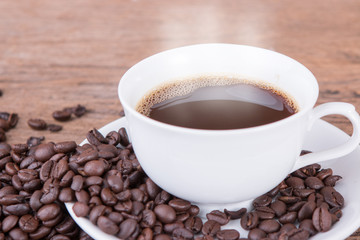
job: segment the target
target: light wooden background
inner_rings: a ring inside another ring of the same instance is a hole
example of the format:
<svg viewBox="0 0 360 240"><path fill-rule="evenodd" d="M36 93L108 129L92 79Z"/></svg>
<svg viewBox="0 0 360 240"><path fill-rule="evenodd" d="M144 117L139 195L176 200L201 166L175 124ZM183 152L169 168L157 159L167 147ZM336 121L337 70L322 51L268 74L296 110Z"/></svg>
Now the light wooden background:
<svg viewBox="0 0 360 240"><path fill-rule="evenodd" d="M278 51L300 61L312 71L319 81L320 89L318 104L331 101L343 101L353 103L360 111L360 1L354 0L317 0L271 1L213 0L178 0L174 1L162 0L107 0L103 1L89 0L65 0L57 1L35 0L0 0L0 88L3 92L0 102L0 111L15 112L19 114L20 120L16 128L7 133L9 143L24 143L29 136L45 136L47 141L75 140L79 144L92 127L98 128L119 117L122 108L117 96L117 85L124 72L134 64L144 58L166 49L197 43L220 42L252 45ZM62 124L64 129L59 133L42 132L31 130L26 123L29 118L39 117L51 123L55 123L51 116L52 112L77 104L83 104L90 110L84 117ZM326 119L348 133L352 132L351 126L345 118L332 116ZM356 233L347 240L360 239L360 234Z"/></svg>

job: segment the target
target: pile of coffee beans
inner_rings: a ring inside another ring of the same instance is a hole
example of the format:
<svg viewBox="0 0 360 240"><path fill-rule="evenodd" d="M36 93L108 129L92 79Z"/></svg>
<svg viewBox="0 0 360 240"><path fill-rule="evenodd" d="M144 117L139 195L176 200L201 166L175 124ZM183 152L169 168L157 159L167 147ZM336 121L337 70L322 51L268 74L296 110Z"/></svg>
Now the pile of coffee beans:
<svg viewBox="0 0 360 240"><path fill-rule="evenodd" d="M335 183L342 178L337 175L333 175L332 169L321 169L320 164L311 164L292 173L281 183L277 187L265 194L257 198L253 202L254 209L243 215L241 219L241 225L244 229L249 230L248 239L307 239L319 232L325 232L330 230L331 226L341 218L342 214L341 210L344 205L344 199L342 195L334 189Z"/></svg>
<svg viewBox="0 0 360 240"><path fill-rule="evenodd" d="M27 144L15 144L10 146L4 142L0 142L0 239L92 239L81 231L64 207L64 202L74 202L73 211L79 217L87 218L104 232L123 239L151 240L186 239L209 240L213 239L228 240L243 239L237 230L223 228L230 221L235 221L250 233L247 239L307 239L318 232L328 231L335 222L339 220L344 202L343 196L334 189L335 183L342 178L333 174L331 169L321 169L320 165L314 164L295 171L275 188L266 194L255 199L253 203L254 209L248 212L245 208L234 211L225 210L223 211L215 210L207 214L205 222L198 215L200 208L185 200L177 198L158 187L143 171L134 153L125 129L121 128L117 131L111 131L105 137L95 128L87 134L88 143L81 146L72 141L42 143L43 138L29 138Z"/></svg>

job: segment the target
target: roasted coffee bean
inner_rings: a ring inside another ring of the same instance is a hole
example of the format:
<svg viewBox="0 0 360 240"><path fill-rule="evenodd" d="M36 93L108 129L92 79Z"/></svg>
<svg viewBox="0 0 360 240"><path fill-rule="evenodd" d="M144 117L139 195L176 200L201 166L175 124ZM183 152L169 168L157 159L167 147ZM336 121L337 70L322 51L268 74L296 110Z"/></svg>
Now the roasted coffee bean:
<svg viewBox="0 0 360 240"><path fill-rule="evenodd" d="M38 178L38 171L29 169L20 169L17 174L18 174L19 177L22 182L28 182L37 178Z"/></svg>
<svg viewBox="0 0 360 240"><path fill-rule="evenodd" d="M29 233L33 232L38 228L39 224L39 222L36 217L33 216L29 214L25 215L23 215L19 220L19 226L22 230L23 231Z"/></svg>
<svg viewBox="0 0 360 240"><path fill-rule="evenodd" d="M294 223L296 220L297 216L297 212L288 212L286 213L280 217L279 218L279 222L283 224L290 223Z"/></svg>
<svg viewBox="0 0 360 240"><path fill-rule="evenodd" d="M178 213L182 213L187 211L191 207L191 203L188 201L180 199L172 199L174 200L170 200L168 204Z"/></svg>
<svg viewBox="0 0 360 240"><path fill-rule="evenodd" d="M178 228L183 228L184 226L185 225L181 222L178 221L176 222L163 225L163 229L165 233L167 233L171 235L174 230Z"/></svg>
<svg viewBox="0 0 360 240"><path fill-rule="evenodd" d="M72 113L73 111L73 113L76 117L80 117L84 115L87 111L86 107L82 105L78 104L75 108L74 106Z"/></svg>
<svg viewBox="0 0 360 240"><path fill-rule="evenodd" d="M275 211L269 207L268 207L262 206L264 207L259 207L255 208L254 212L256 212L260 220L261 218L261 220L268 219L273 219L275 216Z"/></svg>
<svg viewBox="0 0 360 240"><path fill-rule="evenodd" d="M113 211L115 212L111 212L106 216L111 220L116 224L119 225L124 219L122 215L120 215L122 214L117 212Z"/></svg>
<svg viewBox="0 0 360 240"><path fill-rule="evenodd" d="M161 205L157 205L154 209L154 212L156 216L161 222L166 224L167 223L171 223L175 221L176 217L176 213L174 209L168 205L163 204L159 204Z"/></svg>
<svg viewBox="0 0 360 240"><path fill-rule="evenodd" d="M11 195L7 195L0 198L0 204L3 205L10 205L22 203L25 201L25 197L24 196L13 194L9 194Z"/></svg>
<svg viewBox="0 0 360 240"><path fill-rule="evenodd" d="M282 201L287 204L293 204L297 202L301 201L301 198L296 196L281 196L277 198L278 200Z"/></svg>
<svg viewBox="0 0 360 240"><path fill-rule="evenodd" d="M47 123L42 119L29 119L27 123L28 123L28 124L32 129L39 130L45 130L47 127Z"/></svg>
<svg viewBox="0 0 360 240"><path fill-rule="evenodd" d="M35 159L41 162L45 162L51 158L55 153L54 149L53 148L53 143L43 143L37 146L35 151L34 154Z"/></svg>
<svg viewBox="0 0 360 240"><path fill-rule="evenodd" d="M105 188L101 190L101 199L104 203L104 204L108 206L112 206L116 205L117 201L117 200L113 192L108 188Z"/></svg>
<svg viewBox="0 0 360 240"><path fill-rule="evenodd" d="M40 199L40 202L44 204L49 204L54 202L58 197L60 192L58 183L55 181L51 181L54 179L49 179L44 183L43 190L43 194Z"/></svg>
<svg viewBox="0 0 360 240"><path fill-rule="evenodd" d="M196 216L192 216L186 220L184 225L186 226L184 227L196 234L200 232L203 226L203 224L201 218Z"/></svg>
<svg viewBox="0 0 360 240"><path fill-rule="evenodd" d="M145 209L142 214L143 215L142 219L141 226L145 228L151 228L155 225L156 221L156 217L155 213L151 210L147 209Z"/></svg>
<svg viewBox="0 0 360 240"><path fill-rule="evenodd" d="M242 227L246 230L250 230L256 227L258 227L257 226L259 222L259 218L256 212L249 212L243 215L245 216L242 217L240 222Z"/></svg>
<svg viewBox="0 0 360 240"><path fill-rule="evenodd" d="M305 219L311 219L314 211L316 207L316 203L312 201L307 201L309 202L305 203L299 211L298 214L298 220L301 221Z"/></svg>
<svg viewBox="0 0 360 240"><path fill-rule="evenodd" d="M40 145L43 140L44 142L45 137L41 136L43 137L37 137L31 136L33 137L29 137L27 140L27 145L30 147L32 147Z"/></svg>
<svg viewBox="0 0 360 240"><path fill-rule="evenodd" d="M125 128L120 128L118 132L120 135L120 143L121 145L126 147L127 146L130 144L128 136Z"/></svg>
<svg viewBox="0 0 360 240"><path fill-rule="evenodd" d="M48 123L47 128L50 132L57 132L62 130L64 128L60 125L56 124L49 124Z"/></svg>
<svg viewBox="0 0 360 240"><path fill-rule="evenodd" d="M109 132L106 136L106 138L109 144L115 146L120 142L120 135L119 133L115 131L113 131Z"/></svg>
<svg viewBox="0 0 360 240"><path fill-rule="evenodd" d="M35 190L41 189L42 185L42 181L39 179L35 179L28 182L25 182L23 186L24 191L31 192L33 192Z"/></svg>
<svg viewBox="0 0 360 240"><path fill-rule="evenodd" d="M289 206L288 206L287 210L290 211L296 211L296 212L300 210L302 206L307 202L305 201L299 201L301 202L297 202Z"/></svg>
<svg viewBox="0 0 360 240"><path fill-rule="evenodd" d="M221 225L224 225L228 223L229 221L229 217L224 213L218 210L214 210L210 212L211 213L206 214L207 219L209 220L213 220L217 222Z"/></svg>
<svg viewBox="0 0 360 240"><path fill-rule="evenodd" d="M83 164L89 161L93 160L98 159L98 151L95 150L91 148L89 148L82 152L81 152L79 156L77 157L75 162L78 164Z"/></svg>
<svg viewBox="0 0 360 240"><path fill-rule="evenodd" d="M267 233L277 232L280 228L281 227L277 220L273 220L275 219L271 219L269 220L265 220L259 223L258 228L262 230Z"/></svg>
<svg viewBox="0 0 360 240"><path fill-rule="evenodd" d="M19 203L21 204L17 204L6 206L5 205L4 210L8 212L10 214L16 215L17 216L21 216L26 214L30 212L30 208L28 203Z"/></svg>
<svg viewBox="0 0 360 240"><path fill-rule="evenodd" d="M86 204L81 202L75 202L75 203L72 208L74 212L77 217L84 217L88 215L90 211L90 207ZM115 234L114 232L113 234ZM99 221L98 222L99 224Z"/></svg>
<svg viewBox="0 0 360 240"><path fill-rule="evenodd" d="M344 200L343 196L332 187L328 186L321 188L320 192L323 196L324 197L324 201L332 207L343 207L344 205Z"/></svg>
<svg viewBox="0 0 360 240"><path fill-rule="evenodd" d="M328 168L329 169L323 169L316 174L316 177L320 179L321 180L323 180L328 177L332 175L333 173L332 169Z"/></svg>
<svg viewBox="0 0 360 240"><path fill-rule="evenodd" d="M247 209L246 208L242 208L236 211L230 211L226 209L224 209L224 213L230 217L230 219L234 220L235 219L240 219L247 211Z"/></svg>
<svg viewBox="0 0 360 240"><path fill-rule="evenodd" d="M220 240L237 240L240 236L239 232L237 230L233 229L225 229L223 230L219 230L221 231L217 232L216 237Z"/></svg>
<svg viewBox="0 0 360 240"><path fill-rule="evenodd" d="M40 174L40 179L45 182L47 180L48 180L51 175L52 172L54 167L55 163L54 161L47 161L41 166L39 176Z"/></svg>
<svg viewBox="0 0 360 240"><path fill-rule="evenodd" d="M43 221L42 220L42 225L44 226L53 228L54 227L61 222L64 218L64 214L62 213L58 214L55 218L49 220Z"/></svg>
<svg viewBox="0 0 360 240"><path fill-rule="evenodd" d="M28 145L26 144L13 144L11 147L14 152L18 154L20 154L25 153L28 149Z"/></svg>
<svg viewBox="0 0 360 240"><path fill-rule="evenodd" d="M44 205L40 202L40 199L43 194L42 190L36 190L32 195L29 202L30 206L33 211L36 211L42 206Z"/></svg>
<svg viewBox="0 0 360 240"><path fill-rule="evenodd" d="M312 217L312 222L315 228L318 232L324 232L329 231L332 225L332 217L327 208L324 204L314 210Z"/></svg>
<svg viewBox="0 0 360 240"><path fill-rule="evenodd" d="M3 232L7 232L14 228L17 224L19 219L19 217L15 215L10 215L6 217L2 220L2 230Z"/></svg>
<svg viewBox="0 0 360 240"><path fill-rule="evenodd" d="M73 189L75 191L80 191L83 187L84 181L82 176L81 175L77 175L75 176L74 176L72 180L71 189Z"/></svg>
<svg viewBox="0 0 360 240"><path fill-rule="evenodd" d="M54 147L54 151L58 153L69 153L75 150L77 146L75 142L76 141L66 141L64 142L60 142L55 144Z"/></svg>
<svg viewBox="0 0 360 240"><path fill-rule="evenodd" d="M29 237L32 239L41 239L50 234L50 233L52 229L44 226L40 226L37 230L29 234Z"/></svg>
<svg viewBox="0 0 360 240"><path fill-rule="evenodd" d="M61 179L59 185L61 187L70 187L70 186L72 182L72 180L75 175L75 173L71 170L70 170L65 173L65 174Z"/></svg>
<svg viewBox="0 0 360 240"><path fill-rule="evenodd" d="M60 213L61 209L59 205L55 203L51 203L43 206L38 210L37 215L38 218L43 221L46 221L54 218Z"/></svg>
<svg viewBox="0 0 360 240"><path fill-rule="evenodd" d="M88 162L87 162L84 167L84 171L87 175L88 176L100 176L104 173L105 169L104 163L99 160L93 160Z"/></svg>
<svg viewBox="0 0 360 240"><path fill-rule="evenodd" d="M200 209L199 207L195 205L191 205L190 210L189 208L188 212L191 216L195 216L199 214L200 210Z"/></svg>
<svg viewBox="0 0 360 240"><path fill-rule="evenodd" d="M107 182L109 186L114 193L118 193L122 191L123 191L124 185L123 181L120 176L114 175L107 177Z"/></svg>
<svg viewBox="0 0 360 240"><path fill-rule="evenodd" d="M121 202L117 203L114 207L115 210L119 212L125 212L130 213L132 209L132 201L128 200L129 201Z"/></svg>
<svg viewBox="0 0 360 240"><path fill-rule="evenodd" d="M56 231L62 234L68 234L68 233L76 228L76 224L73 219L69 216L67 216L62 222L55 227Z"/></svg>
<svg viewBox="0 0 360 240"><path fill-rule="evenodd" d="M94 207L93 207L90 212L89 215L89 220L94 224L96 224L98 217L104 215L105 213L105 208L107 208L103 205L99 205Z"/></svg>
<svg viewBox="0 0 360 240"><path fill-rule="evenodd" d="M32 156L28 156L26 157L21 161L20 165L20 169L28 168L28 166L34 162L35 162L35 158Z"/></svg>
<svg viewBox="0 0 360 240"><path fill-rule="evenodd" d="M119 227L112 221L109 218L104 216L100 216L97 221L97 226L104 232L109 234L114 235L119 231Z"/></svg>
<svg viewBox="0 0 360 240"><path fill-rule="evenodd" d="M52 116L55 120L60 121L66 121L70 120L71 116L71 113L67 111L62 110L58 111L60 110L56 111L55 110L52 114Z"/></svg>
<svg viewBox="0 0 360 240"><path fill-rule="evenodd" d="M258 197L254 200L252 204L254 208L260 207L263 206L267 206L271 203L272 199L272 198L266 195L261 195L263 196Z"/></svg>
<svg viewBox="0 0 360 240"><path fill-rule="evenodd" d="M324 183L319 178L315 177L309 177L305 179L305 182L306 186L312 189L314 189L318 190L324 187Z"/></svg>
<svg viewBox="0 0 360 240"><path fill-rule="evenodd" d="M13 185L15 189L19 191L23 190L23 185L18 175L13 175L11 180L11 184Z"/></svg>
<svg viewBox="0 0 360 240"><path fill-rule="evenodd" d="M279 217L285 214L286 212L286 205L283 201L275 200L275 201L271 203L270 207L274 210L276 216Z"/></svg>
<svg viewBox="0 0 360 240"><path fill-rule="evenodd" d="M18 239L25 240L29 239L28 234L24 232L19 228L15 228L13 229L9 232L9 236L13 239Z"/></svg>
<svg viewBox="0 0 360 240"><path fill-rule="evenodd" d="M288 186L293 188L294 189L303 189L305 188L304 181L304 180L298 177L289 177L289 178L285 180L285 181Z"/></svg>
<svg viewBox="0 0 360 240"><path fill-rule="evenodd" d="M251 229L248 234L248 238L251 240L257 240L264 239L266 236L266 232L265 232L262 230L258 228L253 228L255 229Z"/></svg>
<svg viewBox="0 0 360 240"><path fill-rule="evenodd" d="M208 220L203 224L202 233L203 234L205 235L216 236L217 232L221 230L221 225L217 222L212 220Z"/></svg>
<svg viewBox="0 0 360 240"><path fill-rule="evenodd" d="M19 169L18 165L12 162L8 162L7 164L6 162L5 168L5 172L9 175L11 176L16 175L19 170Z"/></svg>
<svg viewBox="0 0 360 240"><path fill-rule="evenodd" d="M154 240L171 240L172 239L169 235L163 234L159 234L154 236Z"/></svg>
<svg viewBox="0 0 360 240"><path fill-rule="evenodd" d="M120 224L119 229L120 227L119 232L117 236L123 239L127 239L128 238L135 232L138 225L136 221L132 219L126 219Z"/></svg>
<svg viewBox="0 0 360 240"><path fill-rule="evenodd" d="M303 229L308 232L310 236L316 235L317 231L314 226L312 220L313 219L306 219L302 221L301 220L299 227L301 229Z"/></svg>
<svg viewBox="0 0 360 240"><path fill-rule="evenodd" d="M81 203L89 204L90 198L90 196L88 192L83 189L84 190L76 191L75 192L75 197L78 202L83 202ZM100 193L100 190L99 191Z"/></svg>
<svg viewBox="0 0 360 240"><path fill-rule="evenodd" d="M177 229L173 230L172 235L172 239L177 240L188 240L193 239L194 235L192 232L187 229L182 227L183 228L175 228Z"/></svg>
<svg viewBox="0 0 360 240"><path fill-rule="evenodd" d="M343 178L342 177L338 175L333 175L331 176L330 176L324 179L323 181L325 185L325 186L329 186L333 187L337 184L335 183Z"/></svg>

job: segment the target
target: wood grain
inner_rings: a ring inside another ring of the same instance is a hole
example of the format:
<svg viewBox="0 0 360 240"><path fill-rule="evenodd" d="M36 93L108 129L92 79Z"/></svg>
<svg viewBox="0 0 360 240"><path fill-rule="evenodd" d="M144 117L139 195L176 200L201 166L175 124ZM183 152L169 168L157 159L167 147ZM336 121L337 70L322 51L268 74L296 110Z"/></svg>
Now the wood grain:
<svg viewBox="0 0 360 240"><path fill-rule="evenodd" d="M75 140L78 144L83 140L88 130L101 127L107 123L120 117L121 105L117 96L117 86L120 79L127 69L145 57L167 49L197 43L221 42L252 45L281 52L301 62L313 72L319 82L320 90L318 104L333 101L351 102L360 110L360 2L355 0L337 0L319 1L310 0L278 1L208 0L178 0L174 1L160 0L147 1L143 0L109 0L105 1L85 0L69 0L59 1L29 0L25 1L1 0L0 5L0 87L3 91L0 111L15 112L19 114L20 120L16 128L7 133L9 143L24 143L29 136L45 136L47 141ZM27 126L27 119L39 117L54 124L51 112L78 104L85 105L90 111L84 116L62 124L64 128L61 132L35 131ZM351 125L345 118L331 115L327 120L350 135L352 130ZM357 231L349 240L360 239L360 235Z"/></svg>

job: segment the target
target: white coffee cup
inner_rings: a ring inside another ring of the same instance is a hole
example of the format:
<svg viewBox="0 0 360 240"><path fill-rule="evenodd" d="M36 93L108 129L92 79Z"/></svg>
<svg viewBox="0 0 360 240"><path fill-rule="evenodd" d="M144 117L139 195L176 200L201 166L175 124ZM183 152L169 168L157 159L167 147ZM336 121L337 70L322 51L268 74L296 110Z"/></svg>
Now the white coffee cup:
<svg viewBox="0 0 360 240"><path fill-rule="evenodd" d="M229 204L248 200L267 192L278 184L292 171L306 165L339 157L349 153L357 147L360 141L360 118L352 104L335 102L323 104L314 108L319 92L317 81L311 72L300 63L279 53L255 47L229 44L200 44L173 49L156 54L139 62L127 71L120 81L118 91L128 124L127 130L131 139L134 150L141 165L148 176L163 189L176 196L196 203L209 204ZM299 111L293 115L277 122L251 128L228 130L204 130L187 128L166 124L146 117L135 110L136 105L149 91L166 82L201 75L230 75L242 76L249 80L255 79L275 85L294 98L299 106ZM305 155L300 157L305 135L311 128L314 122L324 115L339 114L348 118L353 125L353 134L347 142L334 148Z"/></svg>

